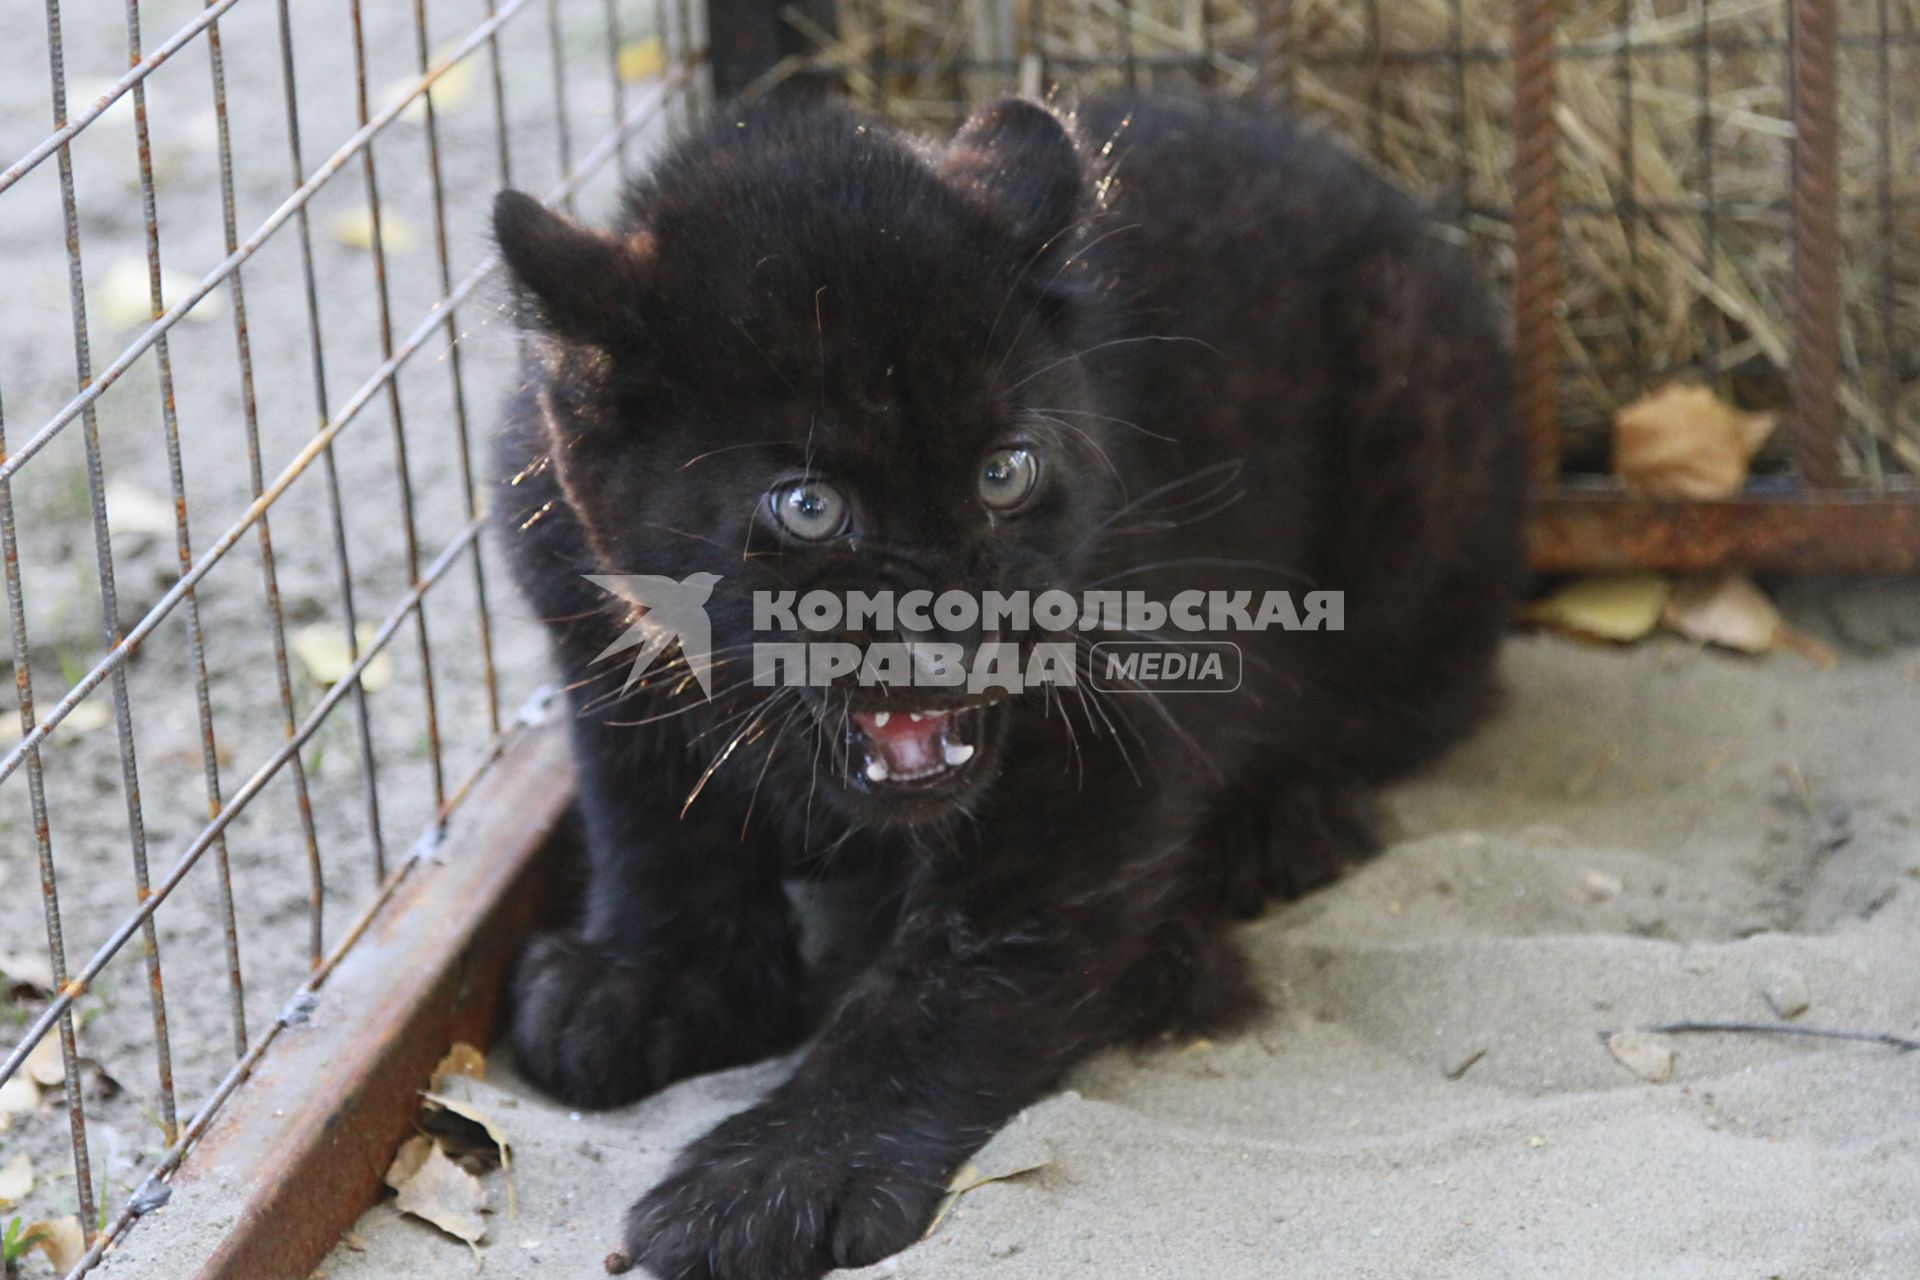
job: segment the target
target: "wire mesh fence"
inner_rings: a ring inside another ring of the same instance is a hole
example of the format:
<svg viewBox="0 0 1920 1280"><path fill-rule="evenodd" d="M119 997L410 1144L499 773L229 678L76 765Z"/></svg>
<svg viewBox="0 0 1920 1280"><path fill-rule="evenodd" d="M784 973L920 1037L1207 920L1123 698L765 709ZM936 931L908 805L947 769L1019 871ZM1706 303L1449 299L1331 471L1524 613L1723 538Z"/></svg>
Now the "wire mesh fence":
<svg viewBox="0 0 1920 1280"><path fill-rule="evenodd" d="M25 1222L44 1221L60 1271L85 1272L133 1220L165 1199L165 1178L413 867L499 752L541 677L536 628L502 591L480 534L488 427L517 361L484 221L492 192L506 185L599 205L659 135L701 101L699 9L667 0L462 0L296 5L287 0L135 0L79 6L46 0L42 13L16 4L1 62L0 203L0 520L15 708L0 756L0 1009L10 1024L0 1069L0 1164L15 1167L4 1216Z"/></svg>

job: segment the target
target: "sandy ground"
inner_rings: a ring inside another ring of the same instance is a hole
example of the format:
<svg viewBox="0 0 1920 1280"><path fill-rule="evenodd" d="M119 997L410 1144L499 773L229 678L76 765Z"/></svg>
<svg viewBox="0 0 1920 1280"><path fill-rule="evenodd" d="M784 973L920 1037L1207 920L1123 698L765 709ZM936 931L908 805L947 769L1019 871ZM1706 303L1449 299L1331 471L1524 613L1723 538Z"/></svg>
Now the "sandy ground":
<svg viewBox="0 0 1920 1280"><path fill-rule="evenodd" d="M1920 649L1884 643L1920 623L1920 592L1888 586L1788 593L1877 652L1851 646L1831 671L1788 656L1753 663L1663 640L1616 652L1533 636L1514 639L1504 659L1510 698L1499 717L1428 776L1391 794L1389 851L1336 886L1241 929L1274 1006L1257 1030L1230 1039L1101 1056L1013 1124L980 1161L1045 1166L971 1191L924 1244L863 1274L926 1278L1261 1277L1914 1277L1920 1264L1920 1056L1865 1044L1753 1035L1675 1035L1673 1078L1656 1084L1628 1072L1601 1043L1602 1031L1679 1019L1774 1020L1765 995L1806 1006L1796 1023L1916 1034L1920 1018ZM380 1204L323 1265L329 1279L597 1274L623 1211L689 1139L780 1077L779 1062L697 1079L612 1115L570 1115L520 1085L497 1053L489 1082L462 1086L513 1142L513 1211L500 1173L488 1178L494 1213L477 1252Z"/></svg>

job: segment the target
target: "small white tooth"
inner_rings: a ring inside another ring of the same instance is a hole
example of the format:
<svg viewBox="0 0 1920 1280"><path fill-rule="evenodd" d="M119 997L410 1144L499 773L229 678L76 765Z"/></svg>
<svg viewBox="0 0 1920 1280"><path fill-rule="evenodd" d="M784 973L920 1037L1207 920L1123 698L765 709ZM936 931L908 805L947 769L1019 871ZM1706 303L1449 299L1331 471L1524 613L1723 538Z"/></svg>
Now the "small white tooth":
<svg viewBox="0 0 1920 1280"><path fill-rule="evenodd" d="M884 728L889 722L891 718L891 712L882 711L877 713L873 717L873 723L876 728Z"/></svg>
<svg viewBox="0 0 1920 1280"><path fill-rule="evenodd" d="M943 753L945 762L950 768L964 763L971 758L975 751L975 747L971 744L965 744L948 743L944 746Z"/></svg>
<svg viewBox="0 0 1920 1280"><path fill-rule="evenodd" d="M890 774L887 766L884 761L876 759L868 762L865 772L868 779L873 782L883 782L889 780Z"/></svg>
<svg viewBox="0 0 1920 1280"><path fill-rule="evenodd" d="M917 711L909 712L910 719L914 722L920 722L927 718L927 714Z"/></svg>

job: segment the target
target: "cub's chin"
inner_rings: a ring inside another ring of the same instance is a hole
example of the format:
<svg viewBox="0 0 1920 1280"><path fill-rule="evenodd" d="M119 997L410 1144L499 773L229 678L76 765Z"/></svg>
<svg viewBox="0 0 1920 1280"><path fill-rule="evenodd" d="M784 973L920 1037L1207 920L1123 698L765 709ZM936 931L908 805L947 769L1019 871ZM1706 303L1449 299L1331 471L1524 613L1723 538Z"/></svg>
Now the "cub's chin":
<svg viewBox="0 0 1920 1280"><path fill-rule="evenodd" d="M915 696L826 703L815 708L823 781L830 782L848 811L864 822L887 828L934 821L964 810L996 777L1007 731L1009 702L958 697L943 701L932 691L917 691Z"/></svg>

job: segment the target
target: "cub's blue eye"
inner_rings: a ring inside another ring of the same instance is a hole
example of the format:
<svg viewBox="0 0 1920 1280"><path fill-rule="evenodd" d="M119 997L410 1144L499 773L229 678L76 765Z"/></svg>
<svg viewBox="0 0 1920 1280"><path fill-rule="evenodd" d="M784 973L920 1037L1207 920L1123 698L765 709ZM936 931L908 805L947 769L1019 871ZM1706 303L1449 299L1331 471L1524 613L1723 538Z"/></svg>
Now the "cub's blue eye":
<svg viewBox="0 0 1920 1280"><path fill-rule="evenodd" d="M1009 447L997 450L987 456L980 471L978 488L982 500L990 509L1007 510L1018 506L1030 496L1037 482L1039 468L1037 459L1027 448Z"/></svg>
<svg viewBox="0 0 1920 1280"><path fill-rule="evenodd" d="M845 497L835 486L824 481L811 479L794 482L775 488L768 496L768 506L774 522L788 534L806 541L822 541L843 533L847 522L848 511Z"/></svg>

